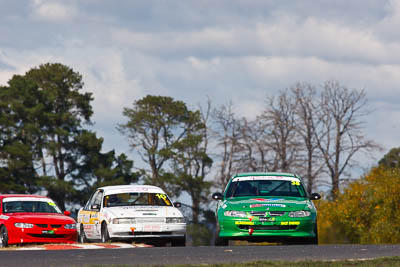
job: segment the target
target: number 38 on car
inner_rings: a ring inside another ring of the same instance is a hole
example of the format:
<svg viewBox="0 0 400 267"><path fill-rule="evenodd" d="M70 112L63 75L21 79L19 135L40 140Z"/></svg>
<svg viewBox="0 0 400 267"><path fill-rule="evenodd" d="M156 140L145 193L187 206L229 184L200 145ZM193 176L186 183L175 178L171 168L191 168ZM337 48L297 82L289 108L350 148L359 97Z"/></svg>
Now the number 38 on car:
<svg viewBox="0 0 400 267"><path fill-rule="evenodd" d="M79 237L79 241L83 243L89 240L100 240L103 242L125 239L162 245L169 243L173 246L185 246L186 232L186 225L184 217L177 207L180 207L180 203L173 204L165 192L160 187L145 185L122 185L118 186L110 186L98 188L91 197L85 206L79 210L77 221L78 221L77 228Z"/></svg>

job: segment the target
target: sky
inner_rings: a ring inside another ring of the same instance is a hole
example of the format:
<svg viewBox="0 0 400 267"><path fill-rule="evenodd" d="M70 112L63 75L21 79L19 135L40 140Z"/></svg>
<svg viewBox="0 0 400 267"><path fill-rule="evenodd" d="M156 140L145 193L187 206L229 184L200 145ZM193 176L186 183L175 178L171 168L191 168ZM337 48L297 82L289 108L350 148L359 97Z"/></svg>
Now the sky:
<svg viewBox="0 0 400 267"><path fill-rule="evenodd" d="M14 74L23 74L31 68L47 63L63 63L83 75L84 91L93 93L93 128L104 141L104 150L114 149L118 152L134 156L126 140L116 129L117 124L125 122L122 112L123 107L131 107L133 102L149 94L167 96L183 101L192 108L203 105L209 97L215 107L232 101L237 117L253 118L263 110L266 98L299 82L306 82L318 86L332 79L351 89L363 89L367 93L369 114L365 119L365 131L368 137L382 146L384 150L375 152L373 157L358 155L366 168L374 164L393 147L399 147L400 109L400 0L199 0L121 0L117 1L101 0L0 0L0 85L5 85Z"/></svg>

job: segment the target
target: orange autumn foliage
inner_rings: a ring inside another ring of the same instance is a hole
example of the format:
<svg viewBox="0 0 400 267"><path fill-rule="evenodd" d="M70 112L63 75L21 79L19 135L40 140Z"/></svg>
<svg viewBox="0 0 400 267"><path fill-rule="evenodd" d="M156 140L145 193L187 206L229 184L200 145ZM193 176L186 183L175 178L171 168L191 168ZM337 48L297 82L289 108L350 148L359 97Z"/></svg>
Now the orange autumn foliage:
<svg viewBox="0 0 400 267"><path fill-rule="evenodd" d="M318 210L318 222L319 240L321 244L338 243L373 244L396 243L400 243L400 169L386 169L382 167L375 167L364 177L351 183L340 193L335 201L323 200L315 202Z"/></svg>

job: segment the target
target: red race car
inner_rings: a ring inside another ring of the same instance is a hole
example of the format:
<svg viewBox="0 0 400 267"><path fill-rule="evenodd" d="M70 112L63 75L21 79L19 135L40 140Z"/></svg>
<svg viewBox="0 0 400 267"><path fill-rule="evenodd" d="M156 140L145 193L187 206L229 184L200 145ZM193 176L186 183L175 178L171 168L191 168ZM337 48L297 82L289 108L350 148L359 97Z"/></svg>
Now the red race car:
<svg viewBox="0 0 400 267"><path fill-rule="evenodd" d="M0 195L0 247L5 247L11 244L34 243L72 243L76 242L77 238L76 222L73 218L69 217L70 213L69 211L62 212L56 204L48 197L33 195L10 194Z"/></svg>

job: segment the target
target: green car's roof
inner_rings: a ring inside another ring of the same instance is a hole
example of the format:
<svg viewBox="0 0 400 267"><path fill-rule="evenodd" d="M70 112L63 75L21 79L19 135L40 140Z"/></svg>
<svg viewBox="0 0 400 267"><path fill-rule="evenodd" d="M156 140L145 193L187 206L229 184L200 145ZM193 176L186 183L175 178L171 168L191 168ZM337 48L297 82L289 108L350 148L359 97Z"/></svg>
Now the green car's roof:
<svg viewBox="0 0 400 267"><path fill-rule="evenodd" d="M281 176L292 177L301 178L295 174L291 173L287 173L271 172L249 172L247 173L239 173L234 175L233 178L238 177L255 176Z"/></svg>

